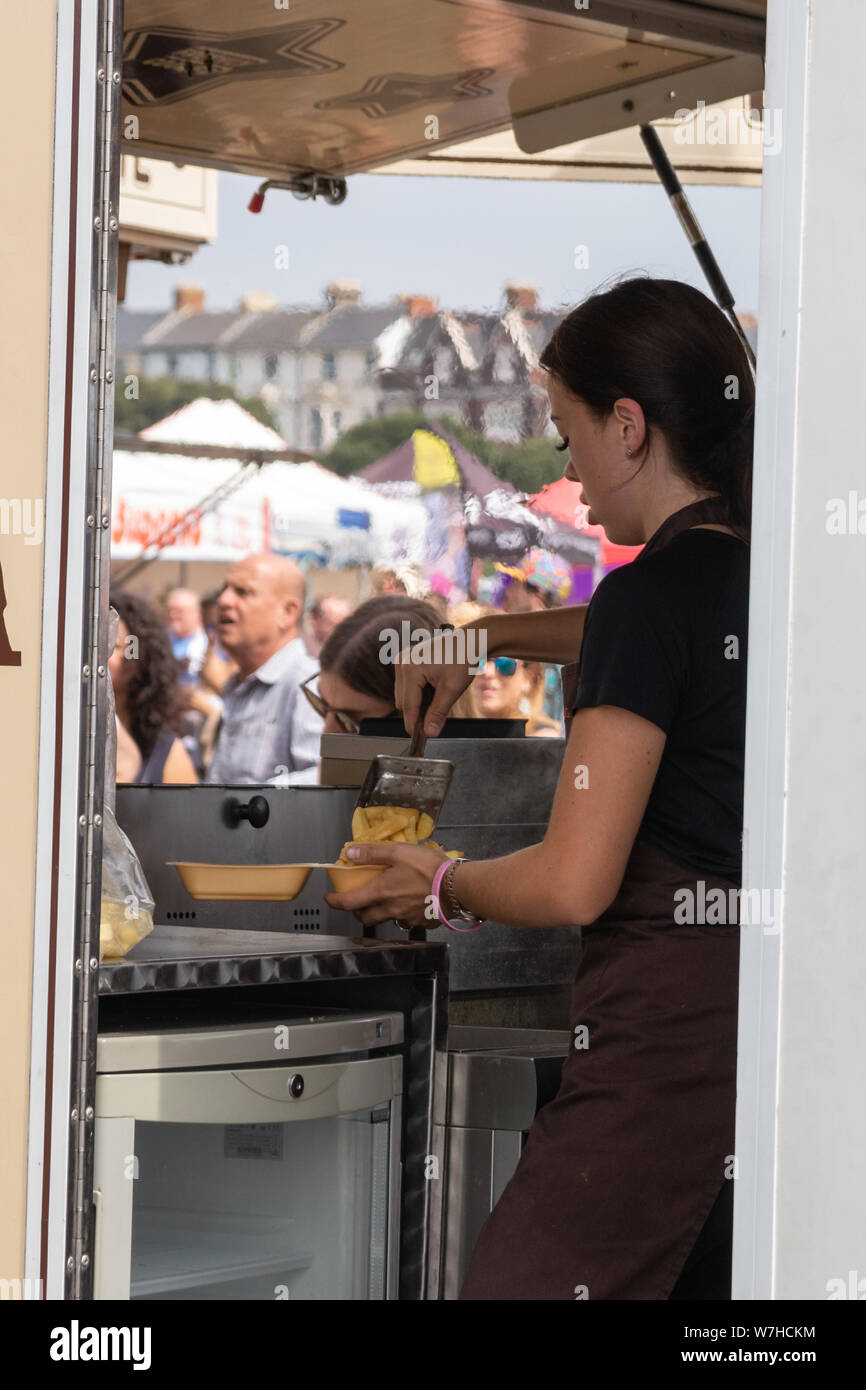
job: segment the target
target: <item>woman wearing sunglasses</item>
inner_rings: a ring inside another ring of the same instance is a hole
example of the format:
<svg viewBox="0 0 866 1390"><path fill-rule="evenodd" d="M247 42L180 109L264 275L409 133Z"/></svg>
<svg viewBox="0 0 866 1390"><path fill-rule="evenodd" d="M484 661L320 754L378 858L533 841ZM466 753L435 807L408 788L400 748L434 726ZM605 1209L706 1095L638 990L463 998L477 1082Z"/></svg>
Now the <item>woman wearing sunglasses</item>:
<svg viewBox="0 0 866 1390"><path fill-rule="evenodd" d="M476 677L471 688L476 714L483 718L510 718L526 720L526 735L532 737L562 737L562 731L555 721L544 716L542 711L544 700L544 667L540 663L524 661L511 657L500 656L487 661Z"/></svg>
<svg viewBox="0 0 866 1390"><path fill-rule="evenodd" d="M739 925L726 915L741 876L753 383L747 355L727 318L707 297L685 283L634 278L588 298L560 324L541 356L553 421L569 454L564 476L581 483L591 523L599 522L613 542L644 547L637 559L603 578L587 608L482 619L491 655L581 664L565 755L546 833L542 842L493 860L444 864L439 853L410 845L358 846L355 861L386 863L388 870L355 891L327 898L371 925L392 917L428 927L427 902L445 926L494 921L520 930L574 924L585 928L569 1016L575 1044L564 1063L560 1091L534 1120L516 1170L481 1232L461 1294L463 1300L729 1299L734 1162ZM411 727L425 682L437 691L424 722L430 736L472 676L434 658L423 666L399 665L395 699Z"/></svg>
<svg viewBox="0 0 866 1390"><path fill-rule="evenodd" d="M319 653L320 670L301 684L301 688L309 702L324 719L324 733L358 733L361 720L368 718L380 718L399 713L395 701L395 663L382 660L382 651L388 649L384 633L393 632L399 636L406 630L402 625L408 622L410 634L432 634L443 625L440 616L431 605L421 600L389 593L374 597L359 605L327 638ZM471 697L465 696L454 701L454 717L466 717L472 714Z"/></svg>

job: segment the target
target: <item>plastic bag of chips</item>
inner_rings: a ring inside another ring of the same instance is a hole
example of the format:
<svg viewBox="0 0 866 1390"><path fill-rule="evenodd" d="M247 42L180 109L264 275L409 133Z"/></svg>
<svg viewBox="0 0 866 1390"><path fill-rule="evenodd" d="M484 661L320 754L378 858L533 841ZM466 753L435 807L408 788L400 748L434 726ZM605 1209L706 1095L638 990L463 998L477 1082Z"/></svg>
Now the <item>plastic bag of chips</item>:
<svg viewBox="0 0 866 1390"><path fill-rule="evenodd" d="M103 811L102 893L100 923L100 959L109 961L122 958L141 940L153 930L154 902L137 855L130 841L117 823L112 809L105 804Z"/></svg>

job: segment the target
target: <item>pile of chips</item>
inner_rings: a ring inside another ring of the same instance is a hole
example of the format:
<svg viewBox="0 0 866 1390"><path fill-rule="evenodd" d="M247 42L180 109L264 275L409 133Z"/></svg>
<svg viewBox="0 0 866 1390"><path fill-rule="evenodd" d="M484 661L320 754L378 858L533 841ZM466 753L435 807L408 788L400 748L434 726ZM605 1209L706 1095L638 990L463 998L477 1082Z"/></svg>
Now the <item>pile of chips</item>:
<svg viewBox="0 0 866 1390"><path fill-rule="evenodd" d="M433 820L429 815L412 808L385 806L369 806L355 808L352 819L352 839L344 845L337 863L350 866L353 862L346 857L346 850L352 843L399 843L416 844L435 849L446 854L451 858L463 858L463 852L444 850L438 843L427 838L433 830Z"/></svg>

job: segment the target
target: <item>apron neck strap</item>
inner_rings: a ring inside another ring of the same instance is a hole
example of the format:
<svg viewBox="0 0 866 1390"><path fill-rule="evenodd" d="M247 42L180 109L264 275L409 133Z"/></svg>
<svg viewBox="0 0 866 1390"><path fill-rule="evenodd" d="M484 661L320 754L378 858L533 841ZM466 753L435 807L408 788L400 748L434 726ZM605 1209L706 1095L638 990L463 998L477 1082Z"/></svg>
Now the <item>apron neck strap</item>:
<svg viewBox="0 0 866 1390"><path fill-rule="evenodd" d="M720 497L710 497L691 503L668 516L648 541L641 552L641 557L661 549L680 533L698 525L711 524L728 525L739 539L748 545L748 536L741 528L731 525L724 500Z"/></svg>

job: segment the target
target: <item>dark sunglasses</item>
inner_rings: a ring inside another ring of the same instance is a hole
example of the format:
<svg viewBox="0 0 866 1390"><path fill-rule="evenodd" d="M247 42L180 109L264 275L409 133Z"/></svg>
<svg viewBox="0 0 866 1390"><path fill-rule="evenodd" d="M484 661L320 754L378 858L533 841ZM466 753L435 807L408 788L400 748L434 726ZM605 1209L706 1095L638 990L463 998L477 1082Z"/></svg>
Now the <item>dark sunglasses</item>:
<svg viewBox="0 0 866 1390"><path fill-rule="evenodd" d="M347 714L328 705L320 695L308 688L310 682L318 678L320 672L316 672L301 683L300 688L315 711L324 719L330 714L334 716L343 731L350 734L359 734L359 724Z"/></svg>

